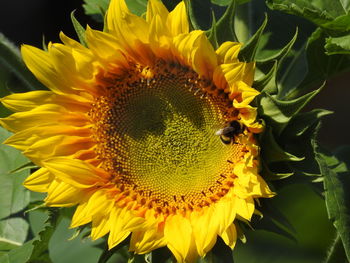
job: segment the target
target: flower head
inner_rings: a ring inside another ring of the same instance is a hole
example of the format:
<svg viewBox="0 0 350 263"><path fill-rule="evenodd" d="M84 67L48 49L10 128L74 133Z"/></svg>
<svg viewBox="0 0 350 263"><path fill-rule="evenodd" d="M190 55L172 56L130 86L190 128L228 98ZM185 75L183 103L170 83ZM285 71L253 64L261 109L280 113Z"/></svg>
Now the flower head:
<svg viewBox="0 0 350 263"><path fill-rule="evenodd" d="M252 88L255 63L244 63L237 59L241 44L233 42L225 42L215 51L202 30L190 31L184 3L180 3L170 14L159 0L149 0L145 19L129 12L124 0L112 0L108 9L106 32L97 31L88 27L86 31L87 48L61 33L62 44L54 43L45 51L26 45L22 46L22 55L27 66L39 80L48 87L50 91L34 91L21 94L12 94L2 99L2 103L17 113L1 120L3 126L15 134L5 142L19 149L41 168L28 177L24 184L30 191L47 192L46 205L57 207L77 206L71 226L76 227L92 222L91 239L97 239L108 234L108 244L111 249L131 234L130 250L142 254L167 245L179 262L191 262L199 256L204 256L214 245L219 235L232 249L236 241L235 219L250 220L255 210L254 199L262 197L271 197L273 194L259 174L259 148L253 134L261 132L262 127L256 119L256 109L249 104L260 93Z"/></svg>

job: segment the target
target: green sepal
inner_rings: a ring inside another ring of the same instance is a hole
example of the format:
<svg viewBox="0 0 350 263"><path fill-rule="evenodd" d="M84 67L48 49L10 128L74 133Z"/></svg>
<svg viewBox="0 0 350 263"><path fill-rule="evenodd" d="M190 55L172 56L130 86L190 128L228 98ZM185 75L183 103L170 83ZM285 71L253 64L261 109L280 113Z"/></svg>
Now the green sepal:
<svg viewBox="0 0 350 263"><path fill-rule="evenodd" d="M269 94L265 92L261 93L258 98L259 102L259 108L258 106L259 115L263 117L267 123L271 126L278 136L282 132L294 115L296 115L315 95L319 93L322 87L318 89L296 99L287 101L277 99L276 97Z"/></svg>
<svg viewBox="0 0 350 263"><path fill-rule="evenodd" d="M297 38L298 34L298 28L297 28L295 33L292 38L284 47L279 50L274 54L269 56L269 57L257 59L257 61L261 63L268 62L273 60L277 60L280 63L286 56L290 51L294 44Z"/></svg>
<svg viewBox="0 0 350 263"><path fill-rule="evenodd" d="M106 263L113 255L113 254L117 253L123 257L125 259L121 262L126 262L129 255L127 252L127 244L129 244L130 240L130 236L129 236L116 246L110 249L109 249L107 244L105 243L103 243L102 253L99 258L97 263Z"/></svg>
<svg viewBox="0 0 350 263"><path fill-rule="evenodd" d="M283 48L276 52L274 54L264 58L257 59L256 65L258 70L260 70L263 74L263 77L261 77L254 82L253 87L262 92L265 92L271 95L277 94L279 90L276 79L279 67L286 56L287 56L295 42L298 34L298 30L297 29L293 37ZM283 87L279 89L284 89ZM263 73L267 72L266 74Z"/></svg>
<svg viewBox="0 0 350 263"><path fill-rule="evenodd" d="M83 27L75 17L74 15L75 11L75 10L71 12L71 20L76 33L80 42L83 46L87 47L87 44L85 38L85 29Z"/></svg>
<svg viewBox="0 0 350 263"><path fill-rule="evenodd" d="M200 259L195 262L197 263L234 263L233 259L232 250L224 243L222 239L218 239L215 245L212 250L207 253L204 258L200 258Z"/></svg>
<svg viewBox="0 0 350 263"><path fill-rule="evenodd" d="M22 165L17 168L14 169L9 172L10 173L12 174L15 173L30 169L38 168L38 166L34 164L34 163L30 161L31 162L28 162Z"/></svg>
<svg viewBox="0 0 350 263"><path fill-rule="evenodd" d="M217 41L219 45L226 41L238 41L234 29L234 16L236 9L236 2L235 0L231 0L230 4L228 6L225 11L225 12L221 18L220 18L216 24L216 31Z"/></svg>
<svg viewBox="0 0 350 263"><path fill-rule="evenodd" d="M239 56L240 61L250 62L255 60L255 56L258 48L260 38L267 24L268 19L266 14L265 13L265 18L261 26L249 40L242 48L240 52L238 58Z"/></svg>
<svg viewBox="0 0 350 263"><path fill-rule="evenodd" d="M348 168L350 164L350 160L349 155L350 151L350 147L345 147L335 155L333 155L329 152L319 147L315 141L313 145L315 151L316 159L319 164L321 172L324 178L325 198L328 215L330 219L333 223L342 241L346 256L348 261L350 261L350 196L348 193L348 189L350 189L350 173ZM338 262L344 262L341 258Z"/></svg>
<svg viewBox="0 0 350 263"><path fill-rule="evenodd" d="M212 23L211 28L207 31L206 32L208 40L210 41L212 45L215 50L219 47L217 36L217 31L216 20L214 12L212 12Z"/></svg>
<svg viewBox="0 0 350 263"><path fill-rule="evenodd" d="M268 180L266 181L271 181L284 179L294 175L294 172L290 171L291 170L284 169L282 169L287 171L273 172L263 159L262 160L262 169L261 173L264 179ZM280 168L279 170L281 170Z"/></svg>
<svg viewBox="0 0 350 263"><path fill-rule="evenodd" d="M315 179L310 177L320 177L321 173L318 164L315 159L315 153L312 145L317 139L319 129L318 128L320 124L321 120L317 118L301 135L297 136L294 134L287 132L290 126L286 127L285 131L281 134L280 138L284 140L286 150L291 153L296 154L302 153L302 154L305 159L299 162L293 162L289 163L290 167L295 173L298 176L293 177L293 181L301 181L301 183L309 182Z"/></svg>
<svg viewBox="0 0 350 263"><path fill-rule="evenodd" d="M43 35L42 38L42 49L47 52L48 52L48 47L46 43L45 35Z"/></svg>
<svg viewBox="0 0 350 263"><path fill-rule="evenodd" d="M24 85L21 87L20 91L28 91L41 89L42 90L46 89L34 76L27 68L23 62L22 57L21 59L20 53L17 47L8 40L4 35L0 33L0 65L2 66L7 70L14 73L21 81Z"/></svg>
<svg viewBox="0 0 350 263"><path fill-rule="evenodd" d="M266 163L268 164L276 162L295 161L300 161L304 159L303 157L301 158L289 153L282 149L280 145L277 143L273 134L271 128L267 128L264 132L259 138L260 143L261 147L261 154Z"/></svg>
<svg viewBox="0 0 350 263"><path fill-rule="evenodd" d="M267 93L271 95L276 94L278 91L276 80L276 76L278 67L278 62L279 61L275 60L268 70L266 74L262 73L262 77L258 78L260 79L255 80L252 87L261 92L263 92ZM257 63L257 67L260 71L265 70L262 68L266 68L268 63L262 63L265 65L261 65L258 61Z"/></svg>
<svg viewBox="0 0 350 263"><path fill-rule="evenodd" d="M293 117L287 127L284 131L282 136L280 137L287 137L289 138L295 136L301 136L306 133L308 129L321 119L323 117L331 114L334 112L322 109L315 109L311 111L304 113L300 113Z"/></svg>

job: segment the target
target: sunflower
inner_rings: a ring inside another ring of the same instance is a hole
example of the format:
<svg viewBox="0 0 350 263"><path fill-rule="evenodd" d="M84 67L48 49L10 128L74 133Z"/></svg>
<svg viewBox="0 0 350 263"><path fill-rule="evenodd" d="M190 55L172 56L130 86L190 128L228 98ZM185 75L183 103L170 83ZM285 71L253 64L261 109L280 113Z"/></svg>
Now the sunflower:
<svg viewBox="0 0 350 263"><path fill-rule="evenodd" d="M203 31L199 30L190 31L184 2L180 2L170 13L159 0L149 0L145 17L139 17L131 13L123 0L112 0L106 16L106 30L102 32L87 27L85 34L87 46L83 45L61 33L62 44L50 42L47 52L24 44L21 49L25 64L48 89L9 95L1 100L4 105L16 113L1 120L1 124L15 134L5 142L20 150L40 168L25 180L24 186L33 191L47 192L46 205L53 207L77 206L72 219L71 228L91 223L91 238L95 240L108 234L108 247L113 248L130 235L130 250L140 254L147 253L160 247L167 246L179 262L193 262L199 256L203 257L215 244L219 235L229 247L234 248L237 237L235 220L249 221L255 211L255 202L257 198L274 196L268 186L259 174L259 148L254 136L264 128L257 120L257 110L249 104L260 93L251 87L253 80L255 64L242 62L238 59L241 43L225 42L215 51Z"/></svg>

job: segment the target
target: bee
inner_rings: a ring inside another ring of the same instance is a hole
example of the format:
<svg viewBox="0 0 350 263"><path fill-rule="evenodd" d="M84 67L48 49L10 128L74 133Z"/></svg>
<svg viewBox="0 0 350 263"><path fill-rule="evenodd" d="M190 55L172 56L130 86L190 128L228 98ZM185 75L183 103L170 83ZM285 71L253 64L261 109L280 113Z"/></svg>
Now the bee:
<svg viewBox="0 0 350 263"><path fill-rule="evenodd" d="M221 141L225 144L236 143L234 140L236 136L244 132L245 127L236 120L235 120L228 123L227 122L227 126L217 131L216 131L215 135L221 136L220 137Z"/></svg>

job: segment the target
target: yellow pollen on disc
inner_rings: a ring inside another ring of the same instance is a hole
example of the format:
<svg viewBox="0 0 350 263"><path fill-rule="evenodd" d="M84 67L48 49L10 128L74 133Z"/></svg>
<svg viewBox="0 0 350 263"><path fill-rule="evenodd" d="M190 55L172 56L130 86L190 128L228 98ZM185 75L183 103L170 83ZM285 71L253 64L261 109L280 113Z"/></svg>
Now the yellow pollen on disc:
<svg viewBox="0 0 350 263"><path fill-rule="evenodd" d="M179 209L186 210L206 206L224 196L233 184L234 176L233 172L234 163L242 158L246 147L239 143L224 144L216 132L226 123L235 118L236 112L226 94L207 81L202 80L198 75L189 69L175 64L171 65L161 63L153 68L144 68L134 65L124 77L117 79L110 78L106 82L103 95L97 98L89 114L91 121L94 125L94 136L97 143L96 152L101 162L102 167L113 175L113 182L119 190L134 194L134 199L142 205L155 208L159 213L172 213Z"/></svg>

